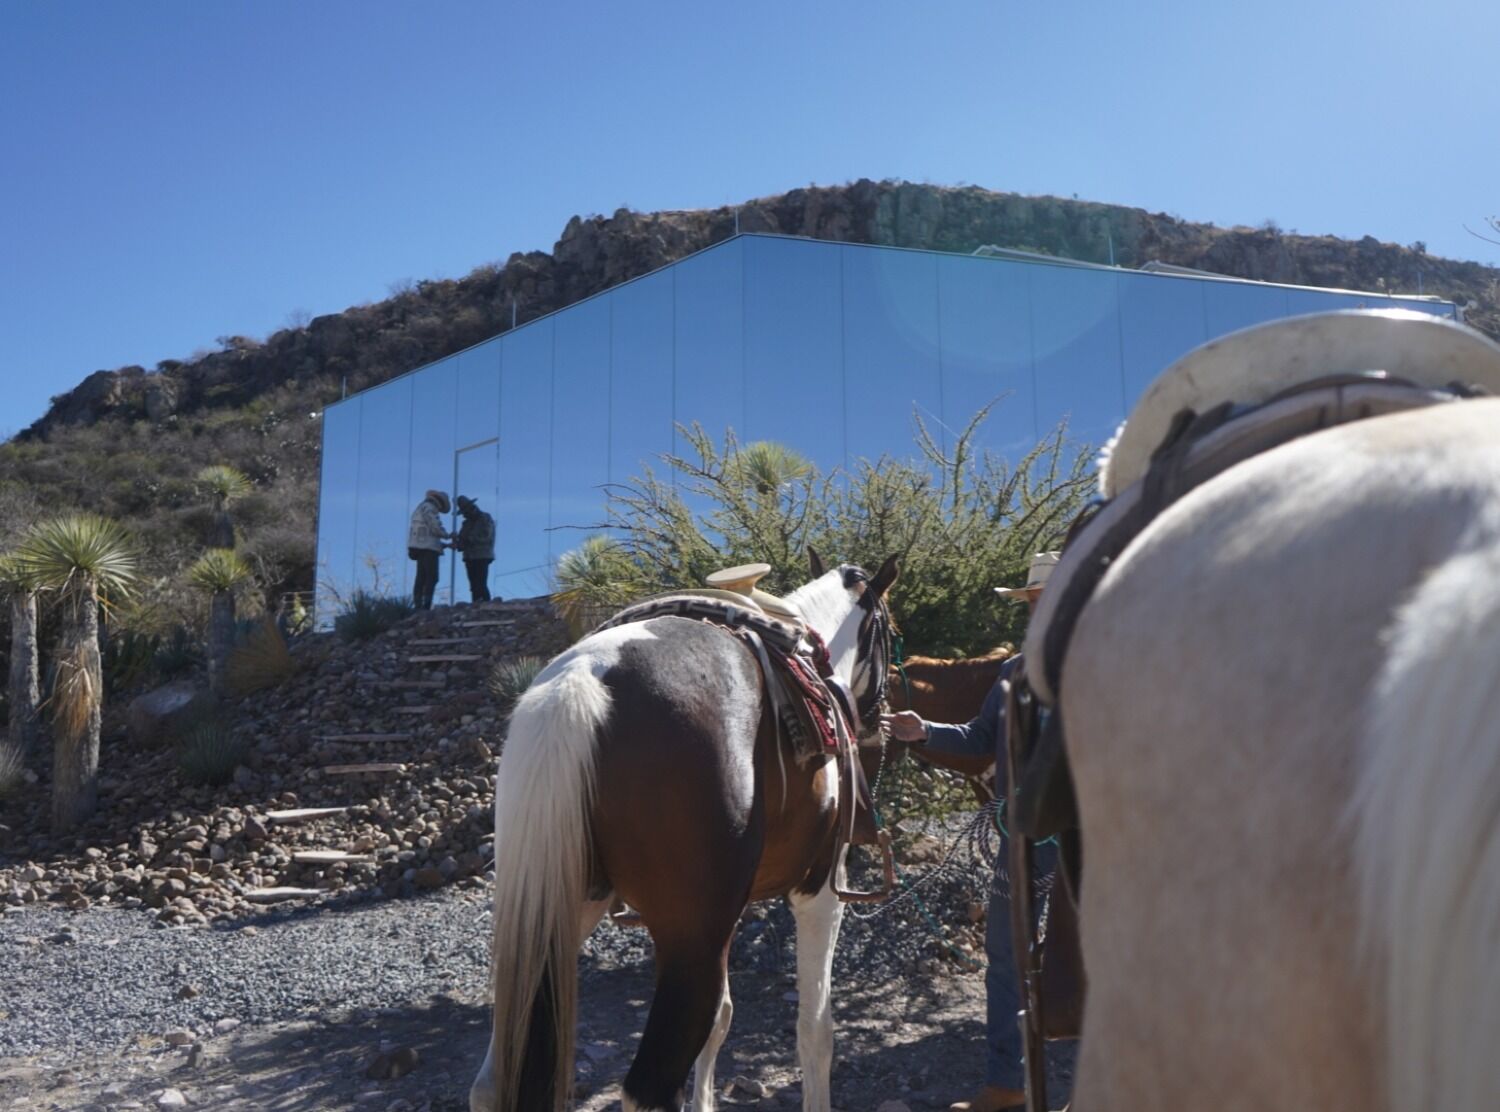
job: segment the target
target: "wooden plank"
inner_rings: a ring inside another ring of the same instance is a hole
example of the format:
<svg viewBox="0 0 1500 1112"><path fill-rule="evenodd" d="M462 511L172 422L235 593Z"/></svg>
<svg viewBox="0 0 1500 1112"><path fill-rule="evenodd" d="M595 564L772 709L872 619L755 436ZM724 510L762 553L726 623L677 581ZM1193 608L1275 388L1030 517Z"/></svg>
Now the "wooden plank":
<svg viewBox="0 0 1500 1112"><path fill-rule="evenodd" d="M440 655L425 655L408 657L406 662L411 664L424 663L455 662L476 662L485 659L480 655L446 654Z"/></svg>
<svg viewBox="0 0 1500 1112"><path fill-rule="evenodd" d="M333 775L348 775L364 773L391 773L400 774L406 772L406 765L402 763L384 762L371 763L334 765L325 766L322 770L324 774Z"/></svg>
<svg viewBox="0 0 1500 1112"><path fill-rule="evenodd" d="M500 627L514 625L516 619L510 617L509 619L462 622L454 623L460 628Z"/></svg>
<svg viewBox="0 0 1500 1112"><path fill-rule="evenodd" d="M372 863L375 859L372 855L351 853L340 850L295 851L292 856L295 863L305 864Z"/></svg>
<svg viewBox="0 0 1500 1112"><path fill-rule="evenodd" d="M439 638L424 638L410 639L406 644L420 646L437 646L466 644L483 639L477 635L467 637Z"/></svg>
<svg viewBox="0 0 1500 1112"><path fill-rule="evenodd" d="M423 715L432 712L435 708L430 705L425 705L421 706L406 706L394 708L394 712L398 714L417 715Z"/></svg>
<svg viewBox="0 0 1500 1112"><path fill-rule="evenodd" d="M267 817L274 825L288 825L344 813L351 809L346 806L325 808L302 808L267 812Z"/></svg>
<svg viewBox="0 0 1500 1112"><path fill-rule="evenodd" d="M326 894L323 890L291 887L272 887L245 891L244 898L251 903L266 904L292 899L314 898Z"/></svg>
<svg viewBox="0 0 1500 1112"><path fill-rule="evenodd" d="M412 739L412 735L408 733L371 733L367 734L352 734L318 735L315 740L333 742L376 742L407 741Z"/></svg>
<svg viewBox="0 0 1500 1112"><path fill-rule="evenodd" d="M396 689L437 689L444 688L447 684L442 680L397 680L393 681L381 681L378 686Z"/></svg>

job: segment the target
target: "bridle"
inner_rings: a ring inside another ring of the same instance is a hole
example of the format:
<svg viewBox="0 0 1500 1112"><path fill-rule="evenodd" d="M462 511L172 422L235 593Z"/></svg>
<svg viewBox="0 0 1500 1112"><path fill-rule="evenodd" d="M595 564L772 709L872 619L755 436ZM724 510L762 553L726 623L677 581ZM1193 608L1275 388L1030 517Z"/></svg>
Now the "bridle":
<svg viewBox="0 0 1500 1112"><path fill-rule="evenodd" d="M889 666L896 627L885 598L881 596L868 605L856 637L856 658L850 685L855 693L859 731L862 737L872 736L879 728L879 720L886 703ZM862 569L848 568L852 581L865 583L867 588L860 601L861 608L867 606L869 576Z"/></svg>

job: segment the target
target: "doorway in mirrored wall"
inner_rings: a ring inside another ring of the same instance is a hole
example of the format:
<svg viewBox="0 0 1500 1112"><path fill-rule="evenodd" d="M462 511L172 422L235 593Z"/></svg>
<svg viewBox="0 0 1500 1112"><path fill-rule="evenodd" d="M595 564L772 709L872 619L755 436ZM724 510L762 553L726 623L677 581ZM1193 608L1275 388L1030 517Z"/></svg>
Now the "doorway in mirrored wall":
<svg viewBox="0 0 1500 1112"><path fill-rule="evenodd" d="M458 449L454 454L454 490L452 531L456 534L464 521L458 511L458 497L463 496L475 502L480 510L496 519L497 533L500 526L498 511L499 438L491 438ZM472 602L469 579L461 554L451 552L448 578L449 605Z"/></svg>

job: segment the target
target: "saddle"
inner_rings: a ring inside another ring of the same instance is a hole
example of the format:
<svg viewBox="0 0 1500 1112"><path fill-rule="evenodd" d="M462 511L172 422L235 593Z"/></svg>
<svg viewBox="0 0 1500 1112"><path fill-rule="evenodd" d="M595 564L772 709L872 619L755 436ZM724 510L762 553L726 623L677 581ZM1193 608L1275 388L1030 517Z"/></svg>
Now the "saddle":
<svg viewBox="0 0 1500 1112"><path fill-rule="evenodd" d="M1070 526L1061 559L1031 620L1024 673L1013 682L1007 739L1012 772L1013 886L1029 895L1031 844L1057 836L1067 897L1059 904L1055 887L1045 940L1030 930L1030 919L1015 918L1023 984L1023 1033L1027 1042L1028 1107L1045 1108L1045 1078L1038 1051L1044 1038L1077 1036L1086 989L1076 931L1076 899L1082 884L1083 844L1067 751L1060 699L1066 655L1078 619L1113 562L1166 508L1197 487L1245 460L1317 431L1378 416L1451 402L1500 389L1500 348L1472 331L1424 314L1387 310L1325 314L1262 325L1230 335L1185 356L1154 383L1108 449L1101 475L1101 498Z"/></svg>
<svg viewBox="0 0 1500 1112"><path fill-rule="evenodd" d="M790 604L753 586L771 567L761 564L728 569L708 577L711 587L676 591L632 604L598 626L595 632L666 615L698 621L717 627L744 644L759 665L776 735L790 739L797 763L832 757L841 763L838 815L839 847L836 857L835 891L844 902L877 902L888 897L895 885L890 836L876 823L874 798L858 758L855 725L858 715L853 694L832 669L826 646ZM884 876L883 889L871 893L845 889L840 880L848 847L852 845L880 846Z"/></svg>

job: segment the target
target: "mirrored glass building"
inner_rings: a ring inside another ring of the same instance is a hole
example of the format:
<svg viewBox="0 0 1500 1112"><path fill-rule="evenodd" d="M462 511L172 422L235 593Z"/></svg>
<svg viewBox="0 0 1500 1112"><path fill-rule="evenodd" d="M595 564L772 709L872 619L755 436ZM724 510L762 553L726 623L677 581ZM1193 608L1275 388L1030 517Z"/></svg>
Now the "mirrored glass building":
<svg viewBox="0 0 1500 1112"><path fill-rule="evenodd" d="M1075 440L1102 444L1150 380L1175 358L1210 338L1269 319L1332 309L1399 305L1453 318L1451 302L1269 284L1188 273L1147 272L1018 255L962 255L761 235L741 235L328 407L324 415L317 565L320 621L357 587L409 594L414 570L405 550L409 515L429 487L472 497L497 520L497 546L490 581L495 596L526 597L547 591L552 562L604 519L604 485L628 479L683 443L677 426L699 423L717 439L731 427L741 442L775 439L828 468L867 458L914 455L914 412L936 433L961 429L981 406L1001 397L983 428L982 444L1008 455L1021 455L1065 417ZM445 553L436 602L468 601L465 577Z"/></svg>

